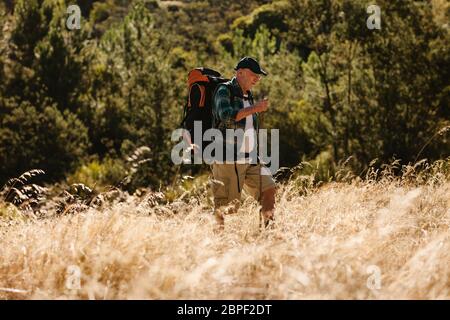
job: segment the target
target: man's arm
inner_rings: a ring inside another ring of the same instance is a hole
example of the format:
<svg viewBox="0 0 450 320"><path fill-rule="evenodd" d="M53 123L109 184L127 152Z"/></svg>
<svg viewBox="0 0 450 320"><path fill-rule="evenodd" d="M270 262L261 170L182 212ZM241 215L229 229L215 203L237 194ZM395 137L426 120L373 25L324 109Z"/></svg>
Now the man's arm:
<svg viewBox="0 0 450 320"><path fill-rule="evenodd" d="M263 100L258 102L258 103L251 107L241 109L237 114L235 118L236 121L240 121L241 119L245 118L250 115L259 112L264 112L267 110L268 106L268 100L266 99Z"/></svg>
<svg viewBox="0 0 450 320"><path fill-rule="evenodd" d="M228 123L230 124L235 121L235 118L238 111L234 107L231 103L231 94L229 88L225 85L220 85L215 94L214 99L213 110L215 118L223 123Z"/></svg>
<svg viewBox="0 0 450 320"><path fill-rule="evenodd" d="M236 122L254 113L267 111L268 106L268 100L264 99L253 106L239 110L235 110L231 103L230 93L229 89L225 86L221 86L217 91L214 100L214 110L216 118L220 120L225 123Z"/></svg>

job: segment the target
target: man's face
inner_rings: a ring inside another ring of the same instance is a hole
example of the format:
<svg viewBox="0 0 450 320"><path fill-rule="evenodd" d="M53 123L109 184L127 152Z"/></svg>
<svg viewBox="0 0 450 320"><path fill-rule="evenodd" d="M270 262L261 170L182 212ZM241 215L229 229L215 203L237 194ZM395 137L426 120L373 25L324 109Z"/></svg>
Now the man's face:
<svg viewBox="0 0 450 320"><path fill-rule="evenodd" d="M243 86L242 90L250 90L258 83L261 78L261 76L246 68L247 69L239 69L237 75L239 77L239 81L242 86Z"/></svg>

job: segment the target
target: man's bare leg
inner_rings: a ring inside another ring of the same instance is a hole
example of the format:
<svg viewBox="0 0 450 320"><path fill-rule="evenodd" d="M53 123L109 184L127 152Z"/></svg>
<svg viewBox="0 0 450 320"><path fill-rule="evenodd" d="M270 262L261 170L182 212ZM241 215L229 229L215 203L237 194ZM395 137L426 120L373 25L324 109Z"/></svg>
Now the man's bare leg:
<svg viewBox="0 0 450 320"><path fill-rule="evenodd" d="M219 232L224 230L224 215L222 210L220 209L215 209L214 212L214 214L216 222L215 230Z"/></svg>
<svg viewBox="0 0 450 320"><path fill-rule="evenodd" d="M264 227L267 227L274 219L274 210L275 202L276 188L272 188L263 192L262 195L261 203L262 209L262 215L263 223Z"/></svg>
<svg viewBox="0 0 450 320"><path fill-rule="evenodd" d="M228 205L219 207L214 210L214 214L217 224L217 230L222 231L224 230L224 219L225 215L228 215L233 214L237 212L240 206L240 204L239 200L235 199L236 200L231 201Z"/></svg>

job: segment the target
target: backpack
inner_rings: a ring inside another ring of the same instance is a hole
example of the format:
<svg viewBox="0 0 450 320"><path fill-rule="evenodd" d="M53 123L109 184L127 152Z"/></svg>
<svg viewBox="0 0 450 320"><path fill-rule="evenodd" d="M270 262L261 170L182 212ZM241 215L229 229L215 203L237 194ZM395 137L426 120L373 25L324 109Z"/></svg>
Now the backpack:
<svg viewBox="0 0 450 320"><path fill-rule="evenodd" d="M223 78L219 72L208 68L200 67L190 71L188 75L188 94L187 101L184 107L183 118L180 127L188 130L191 136L191 143L194 143L196 137L194 135L194 121L202 121L202 128L201 137L197 138L202 142L202 150L211 142L202 141L202 139L204 132L213 127L213 116L212 112L213 102L213 96L219 84L229 81L229 79Z"/></svg>

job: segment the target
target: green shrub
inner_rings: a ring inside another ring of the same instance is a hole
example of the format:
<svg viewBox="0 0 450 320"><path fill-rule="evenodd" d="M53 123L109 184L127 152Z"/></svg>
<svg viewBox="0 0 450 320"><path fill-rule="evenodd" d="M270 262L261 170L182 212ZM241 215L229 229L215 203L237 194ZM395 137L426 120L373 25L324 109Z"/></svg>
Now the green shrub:
<svg viewBox="0 0 450 320"><path fill-rule="evenodd" d="M20 211L17 207L10 203L2 202L0 202L0 225L2 222L13 221L24 221L26 217L24 213Z"/></svg>
<svg viewBox="0 0 450 320"><path fill-rule="evenodd" d="M124 163L119 159L115 159L107 158L102 161L95 159L88 163L81 166L72 174L67 178L67 182L71 185L77 183L81 183L88 186L92 188L95 186L99 187L111 185L112 186L118 185L125 176Z"/></svg>
<svg viewBox="0 0 450 320"><path fill-rule="evenodd" d="M10 104L11 109L0 121L0 182L34 168L41 169L47 173L45 177L53 181L62 178L81 161L86 154L89 145L87 129L76 116L68 111L62 112L57 109L55 105L49 105L40 110L28 102L23 102L19 105Z"/></svg>

